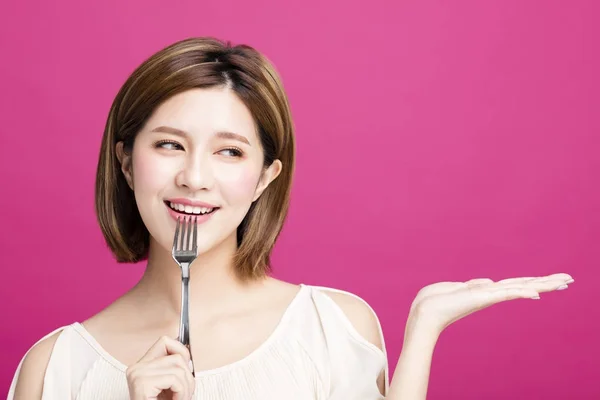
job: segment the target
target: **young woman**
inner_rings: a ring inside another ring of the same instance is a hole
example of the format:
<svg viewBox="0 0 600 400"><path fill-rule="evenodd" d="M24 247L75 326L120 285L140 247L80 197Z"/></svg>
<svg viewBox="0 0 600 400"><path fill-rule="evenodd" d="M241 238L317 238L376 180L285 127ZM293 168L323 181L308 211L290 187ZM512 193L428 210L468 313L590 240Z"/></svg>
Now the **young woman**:
<svg viewBox="0 0 600 400"><path fill-rule="evenodd" d="M61 328L47 335L31 348L19 365L9 392L9 399L165 399L356 399L425 399L431 360L437 337L449 324L473 312L499 302L519 298L539 298L538 293L564 288L573 280L567 273L538 278L519 278L496 282L487 279L433 284L421 290L412 305L406 327L403 350L390 386L384 342L377 316L361 298L339 290L287 283L270 277L269 257L287 213L294 163L294 135L288 101L276 71L266 58L249 46L234 46L209 38L192 38L173 44L149 58L125 81L110 110L100 152L96 182L96 209L99 223L110 248L119 262L148 261L144 276L130 291L90 319ZM179 328L181 271L170 256L177 217L198 215L198 257L193 265L190 286L191 353L175 339Z"/></svg>

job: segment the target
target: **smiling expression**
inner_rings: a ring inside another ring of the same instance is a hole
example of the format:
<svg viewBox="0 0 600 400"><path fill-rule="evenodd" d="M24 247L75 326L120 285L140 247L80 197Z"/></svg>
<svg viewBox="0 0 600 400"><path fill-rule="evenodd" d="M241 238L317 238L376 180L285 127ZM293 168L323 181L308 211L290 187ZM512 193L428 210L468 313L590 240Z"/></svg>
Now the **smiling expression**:
<svg viewBox="0 0 600 400"><path fill-rule="evenodd" d="M191 89L171 97L157 108L136 137L131 154L123 153L122 144L117 144L117 153L129 186L134 190L136 203L143 221L153 239L170 252L177 217L193 213L199 217L198 234L198 252L202 253L222 244L236 246L236 231L252 204L278 175L282 164L277 160L267 168L263 166L264 155L253 116L241 100L228 88Z"/></svg>

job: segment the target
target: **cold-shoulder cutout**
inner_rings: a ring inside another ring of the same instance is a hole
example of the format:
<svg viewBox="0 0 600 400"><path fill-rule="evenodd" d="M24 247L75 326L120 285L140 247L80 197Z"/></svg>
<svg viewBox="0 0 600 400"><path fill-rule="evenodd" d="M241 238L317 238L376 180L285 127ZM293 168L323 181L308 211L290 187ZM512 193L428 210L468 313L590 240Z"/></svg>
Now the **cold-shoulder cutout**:
<svg viewBox="0 0 600 400"><path fill-rule="evenodd" d="M43 391L46 372L55 344L64 328L64 326L48 334L42 338L30 348L22 359L18 367L14 378L9 389L8 400L27 399L41 399Z"/></svg>
<svg viewBox="0 0 600 400"><path fill-rule="evenodd" d="M348 320L351 324L353 329L360 337L379 349L380 351L384 352L384 341L381 332L379 320L376 314L370 305L363 299L356 295L349 292L327 288L321 288L336 304L344 313Z"/></svg>
<svg viewBox="0 0 600 400"><path fill-rule="evenodd" d="M356 294L346 291L328 287L312 286L317 290L325 294L335 304L335 308L343 317L341 320L347 323L347 328L350 335L359 343L382 355L387 360L384 369L378 379L378 386L381 393L385 396L389 389L389 383L387 358L387 354L383 332L378 316L368 302Z"/></svg>

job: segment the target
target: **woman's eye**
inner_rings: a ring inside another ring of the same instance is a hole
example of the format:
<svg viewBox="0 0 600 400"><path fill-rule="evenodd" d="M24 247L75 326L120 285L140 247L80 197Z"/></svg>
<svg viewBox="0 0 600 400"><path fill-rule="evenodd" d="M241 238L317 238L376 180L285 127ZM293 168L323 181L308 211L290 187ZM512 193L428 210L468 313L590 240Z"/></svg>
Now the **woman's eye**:
<svg viewBox="0 0 600 400"><path fill-rule="evenodd" d="M220 153L222 153L228 156L229 157L241 157L243 154L241 150L236 148L227 148L220 151Z"/></svg>
<svg viewBox="0 0 600 400"><path fill-rule="evenodd" d="M163 140L165 141L160 141L155 143L155 147L157 148L161 148L169 150L181 150L184 148L178 143L173 141Z"/></svg>

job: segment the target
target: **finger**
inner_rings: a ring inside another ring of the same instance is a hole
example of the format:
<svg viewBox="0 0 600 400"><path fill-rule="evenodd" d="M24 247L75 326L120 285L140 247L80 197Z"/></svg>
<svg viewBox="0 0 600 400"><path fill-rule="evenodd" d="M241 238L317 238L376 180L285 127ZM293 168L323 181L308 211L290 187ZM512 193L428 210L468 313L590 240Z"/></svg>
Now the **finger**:
<svg viewBox="0 0 600 400"><path fill-rule="evenodd" d="M168 368L160 370L160 375L155 376L161 376L165 375L170 376L174 376L177 380L177 382L181 385L182 389L180 392L171 389L175 394L179 393L182 399L187 400L191 398L192 392L192 381L188 377L192 377L190 372L181 368L179 366ZM176 394L174 397L177 398Z"/></svg>
<svg viewBox="0 0 600 400"><path fill-rule="evenodd" d="M162 336L155 343L138 362L146 362L155 359L159 357L165 356L173 354L180 354L188 364L191 358L189 351L185 346L178 341L167 336Z"/></svg>
<svg viewBox="0 0 600 400"><path fill-rule="evenodd" d="M562 274L554 274L538 278L536 281L544 282L545 281L560 281L564 283L569 284L574 282L574 280L570 275L561 273Z"/></svg>
<svg viewBox="0 0 600 400"><path fill-rule="evenodd" d="M191 394L186 387L187 385L185 380L177 374L177 371L171 371L169 370L160 375L146 377L146 382L144 382L144 386L156 388L161 391L168 390L172 391L175 397L188 400Z"/></svg>
<svg viewBox="0 0 600 400"><path fill-rule="evenodd" d="M482 294L482 296L486 297L486 302L489 305L497 303L504 301L513 300L521 298L536 299L540 299L539 293L535 290L522 287L506 287L502 288L490 289L485 290L485 294Z"/></svg>
<svg viewBox="0 0 600 400"><path fill-rule="evenodd" d="M194 392L195 384L193 376L179 367L159 368L153 368L144 370L143 385L150 387L157 393L164 391L170 390L174 393L179 393L182 399L189 400ZM175 380L172 386L165 385L167 381L163 380L165 376ZM171 395L166 397L170 399Z"/></svg>
<svg viewBox="0 0 600 400"><path fill-rule="evenodd" d="M561 280L565 282L571 281L571 283L574 281L571 275L564 273L559 273L557 274L553 274L545 276L537 277L523 277L504 279L497 282L498 283L517 283L535 281Z"/></svg>
<svg viewBox="0 0 600 400"><path fill-rule="evenodd" d="M572 281L570 280L574 281L571 275L564 273L558 273L556 274L551 274L541 278L543 278L548 280L552 280L557 279L555 280Z"/></svg>
<svg viewBox="0 0 600 400"><path fill-rule="evenodd" d="M523 283L503 284L499 286L506 288L515 288L532 289L538 292L548 292L558 290L563 290L569 287L568 286L563 279L559 280L555 279L553 280L543 281L539 281L535 280Z"/></svg>
<svg viewBox="0 0 600 400"><path fill-rule="evenodd" d="M488 278L479 278L477 279L472 279L466 282L465 283L470 287L485 285L494 283L494 281Z"/></svg>
<svg viewBox="0 0 600 400"><path fill-rule="evenodd" d="M172 354L172 355L160 357L152 360L143 362L142 364L145 365L145 370L147 370L149 374L160 374L162 370L173 368L178 368L187 373L191 376L192 370L190 364L183 355L179 354Z"/></svg>
<svg viewBox="0 0 600 400"><path fill-rule="evenodd" d="M495 283L501 283L499 284L508 283L522 283L538 279L540 279L540 277L520 277L516 278L511 278L500 280L497 282Z"/></svg>

